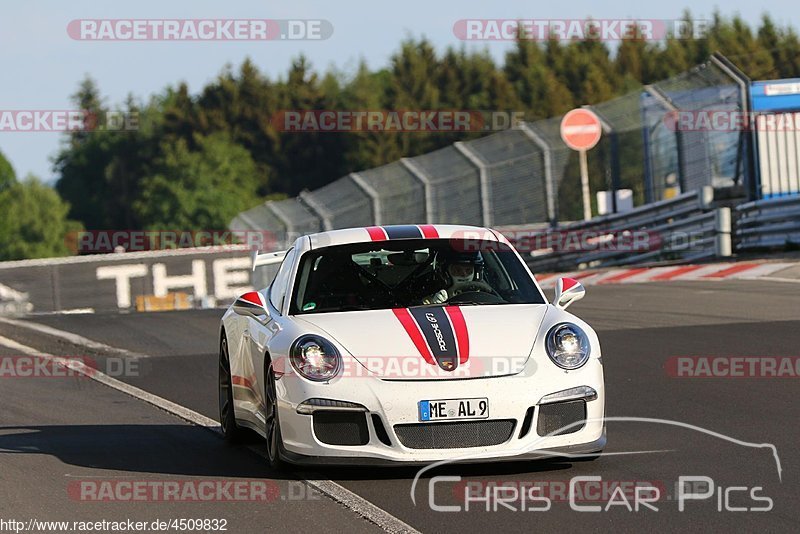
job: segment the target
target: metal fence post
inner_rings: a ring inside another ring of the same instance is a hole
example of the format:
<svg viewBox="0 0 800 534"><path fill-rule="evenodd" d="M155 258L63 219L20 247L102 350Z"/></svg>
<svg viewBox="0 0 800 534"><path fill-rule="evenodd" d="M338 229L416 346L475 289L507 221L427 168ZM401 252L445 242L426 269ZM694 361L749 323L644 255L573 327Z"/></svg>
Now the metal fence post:
<svg viewBox="0 0 800 534"><path fill-rule="evenodd" d="M712 204L714 200L714 190L713 186L703 186L699 192L699 200L701 209L710 209Z"/></svg>
<svg viewBox="0 0 800 534"><path fill-rule="evenodd" d="M482 221L484 226L489 227L492 225L492 207L491 190L488 181L488 174L486 171L486 164L476 155L474 151L462 142L455 142L454 147L472 163L479 170L480 189L482 216Z"/></svg>
<svg viewBox="0 0 800 534"><path fill-rule="evenodd" d="M271 213L283 223L288 231L292 228L292 224L290 220L282 213L278 210L274 208L272 201L267 201L264 205Z"/></svg>
<svg viewBox="0 0 800 534"><path fill-rule="evenodd" d="M287 245L293 241L292 235L293 237L295 234L293 225L289 219L285 215L275 208L272 202L270 201L265 203L265 207L283 224L286 229L285 236L285 242L280 246Z"/></svg>
<svg viewBox="0 0 800 534"><path fill-rule="evenodd" d="M237 217L250 226L250 228L254 230L259 229L258 225L247 215L245 211L238 213Z"/></svg>
<svg viewBox="0 0 800 534"><path fill-rule="evenodd" d="M545 178L545 187L547 199L547 204L548 220L552 227L557 223L556 202L554 192L554 186L552 172L552 161L551 148L542 137L531 128L528 124L523 122L520 126L521 131L538 146L543 153Z"/></svg>
<svg viewBox="0 0 800 534"><path fill-rule="evenodd" d="M321 206L312 199L309 194L310 192L306 190L301 192L298 197L304 204L322 220L324 231L334 230L330 214Z"/></svg>
<svg viewBox="0 0 800 534"><path fill-rule="evenodd" d="M747 160L746 170L747 188L751 201L757 199L761 196L760 185L760 176L757 176L756 155L754 148L755 144L756 130L750 123L752 119L750 107L750 85L751 79L738 68L720 52L714 52L709 60L732 79L740 88L740 97L742 114L745 118L745 125L751 131L744 137L745 145L745 156Z"/></svg>
<svg viewBox="0 0 800 534"><path fill-rule="evenodd" d="M378 226L382 224L382 214L380 197L376 189L359 174L355 172L349 174L350 179L361 189L363 190L366 195L370 197L372 203L374 224Z"/></svg>
<svg viewBox="0 0 800 534"><path fill-rule="evenodd" d="M616 136L616 132L611 124L596 107L587 105L582 107L591 110L600 120L601 126L604 134L608 136L610 140L610 163L609 161L610 172L612 176L610 185L611 189L612 205L612 213L617 213L618 209L617 204L617 193L620 183L618 143Z"/></svg>
<svg viewBox="0 0 800 534"><path fill-rule="evenodd" d="M413 176L422 183L424 192L425 202L425 219L427 224L433 224L437 222L434 212L432 185L428 176L423 172L421 168L408 158L401 158L400 162L409 172Z"/></svg>
<svg viewBox="0 0 800 534"><path fill-rule="evenodd" d="M675 129L675 134L677 157L677 166L678 170L677 177L681 192L687 192L685 180L685 162L682 136L677 115L676 114ZM653 85L645 85L644 90L654 98L664 107L672 113L678 113L679 109L666 94L665 94L657 87Z"/></svg>
<svg viewBox="0 0 800 534"><path fill-rule="evenodd" d="M715 209L714 230L715 228L715 253L716 257L728 257L732 255L731 222L731 209L727 207Z"/></svg>

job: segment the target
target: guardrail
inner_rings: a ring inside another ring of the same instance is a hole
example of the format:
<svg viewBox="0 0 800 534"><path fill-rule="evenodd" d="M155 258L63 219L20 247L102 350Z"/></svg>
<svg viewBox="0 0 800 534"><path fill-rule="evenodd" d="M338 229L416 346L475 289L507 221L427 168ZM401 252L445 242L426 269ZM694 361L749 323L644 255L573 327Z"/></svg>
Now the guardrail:
<svg viewBox="0 0 800 534"><path fill-rule="evenodd" d="M754 201L740 205L735 210L735 238L737 251L795 246L800 246L800 195L788 197L784 197Z"/></svg>
<svg viewBox="0 0 800 534"><path fill-rule="evenodd" d="M37 313L76 311L134 311L137 299L142 302L141 309L158 307L144 305L145 299L156 303L177 292L186 293L186 302L181 306L210 307L225 305L240 294L251 289L252 262L249 256L250 248L244 244L215 247L151 251L0 262L0 315L18 315L32 312Z"/></svg>
<svg viewBox="0 0 800 534"><path fill-rule="evenodd" d="M697 191L637 208L629 212L599 217L583 222L577 222L551 229L536 227L505 227L499 229L522 253L530 267L536 272L554 271L623 265L662 261L694 261L716 257L726 257L732 255L731 238L731 212L729 208L712 208L713 188L706 187Z"/></svg>

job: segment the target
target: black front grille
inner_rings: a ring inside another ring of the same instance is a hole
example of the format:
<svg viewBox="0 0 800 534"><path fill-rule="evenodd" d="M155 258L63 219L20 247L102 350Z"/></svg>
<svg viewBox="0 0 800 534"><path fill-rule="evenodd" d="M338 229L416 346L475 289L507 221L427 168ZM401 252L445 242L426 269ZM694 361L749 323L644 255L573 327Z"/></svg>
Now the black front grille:
<svg viewBox="0 0 800 534"><path fill-rule="evenodd" d="M364 445L369 442L369 433L365 413L348 411L318 411L313 414L313 424L314 434L320 442L331 445L340 445L351 446Z"/></svg>
<svg viewBox="0 0 800 534"><path fill-rule="evenodd" d="M497 445L509 441L515 426L516 420L505 420L470 421L441 423L424 423L395 425L394 430L402 444L406 447L414 449L433 449L466 448Z"/></svg>
<svg viewBox="0 0 800 534"><path fill-rule="evenodd" d="M579 431L585 426L586 414L586 403L583 399L573 401L561 402L543 405L539 407L537 426L537 432L539 436L572 434ZM582 422L582 424L575 424L571 426L572 424Z"/></svg>

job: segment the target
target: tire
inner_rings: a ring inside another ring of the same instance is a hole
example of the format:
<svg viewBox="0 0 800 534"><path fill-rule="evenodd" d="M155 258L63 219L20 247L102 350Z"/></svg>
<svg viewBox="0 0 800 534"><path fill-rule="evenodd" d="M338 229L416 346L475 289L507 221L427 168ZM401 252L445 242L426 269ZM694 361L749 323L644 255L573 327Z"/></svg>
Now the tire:
<svg viewBox="0 0 800 534"><path fill-rule="evenodd" d="M227 339L223 332L220 344L218 380L219 418L224 439L230 443L240 443L243 438L244 430L237 425L233 408L232 381L228 348Z"/></svg>
<svg viewBox="0 0 800 534"><path fill-rule="evenodd" d="M280 452L283 447L282 439L280 429L280 424L277 407L277 400L276 381L270 358L268 355L265 361L265 371L264 375L265 379L264 411L267 457L270 467L274 470L279 471L284 469L286 465L281 456Z"/></svg>

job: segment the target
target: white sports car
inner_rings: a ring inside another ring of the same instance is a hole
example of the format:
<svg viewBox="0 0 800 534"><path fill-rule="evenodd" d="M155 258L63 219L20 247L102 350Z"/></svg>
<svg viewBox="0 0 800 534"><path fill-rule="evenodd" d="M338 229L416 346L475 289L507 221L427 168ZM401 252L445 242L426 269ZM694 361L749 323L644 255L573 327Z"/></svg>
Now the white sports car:
<svg viewBox="0 0 800 534"><path fill-rule="evenodd" d="M266 438L269 463L318 464L426 463L447 459L476 462L569 455L594 457L605 447L603 366L597 335L586 323L563 310L585 294L577 280L559 279L554 304L549 304L531 272L507 240L491 229L449 225L402 225L337 230L299 237L287 252L255 255L254 267L283 261L269 288L241 295L223 316L220 329L219 384L220 423L226 439L239 440L245 426Z"/></svg>

